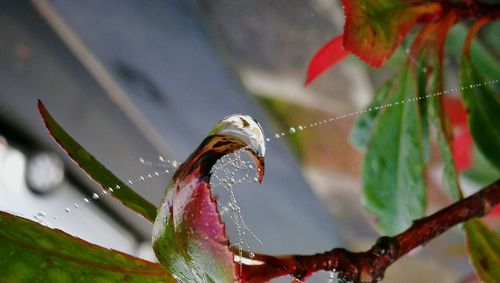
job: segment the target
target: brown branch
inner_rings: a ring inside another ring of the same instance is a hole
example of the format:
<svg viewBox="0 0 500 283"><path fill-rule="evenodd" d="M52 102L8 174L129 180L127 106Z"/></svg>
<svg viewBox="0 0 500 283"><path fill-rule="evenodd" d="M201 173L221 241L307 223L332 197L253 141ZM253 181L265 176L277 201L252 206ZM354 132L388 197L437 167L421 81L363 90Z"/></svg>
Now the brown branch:
<svg viewBox="0 0 500 283"><path fill-rule="evenodd" d="M242 279L246 282L263 282L276 277L290 274L298 279L303 280L318 270L337 271L339 279L354 282L377 282L383 278L386 269L397 260L415 248L431 240L456 225L472 218L484 216L489 213L494 206L500 203L500 179L478 192L447 207L429 216L416 221L405 231L393 237L381 236L370 250L363 252L351 252L342 248L337 248L324 253L312 255L298 255L279 257L257 255L252 259L265 263L258 265L243 265Z"/></svg>

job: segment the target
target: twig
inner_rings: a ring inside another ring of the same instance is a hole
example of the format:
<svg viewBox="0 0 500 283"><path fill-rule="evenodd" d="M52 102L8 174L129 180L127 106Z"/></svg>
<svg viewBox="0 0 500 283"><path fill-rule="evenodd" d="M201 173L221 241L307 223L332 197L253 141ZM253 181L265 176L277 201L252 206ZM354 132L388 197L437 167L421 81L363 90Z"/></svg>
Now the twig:
<svg viewBox="0 0 500 283"><path fill-rule="evenodd" d="M342 248L336 248L321 254L309 255L298 255L279 257L256 255L253 259L264 263L259 265L245 265L242 275L244 282L263 282L276 277L290 274L298 279L303 280L318 270L337 271L339 279L354 282L378 282L383 278L386 269L397 260L415 248L431 240L456 225L472 218L484 216L490 212L492 208L500 202L500 179L487 186L480 191L445 208L429 216L414 222L412 226L402 233L392 237L384 236L378 239L372 248L364 252L351 252Z"/></svg>

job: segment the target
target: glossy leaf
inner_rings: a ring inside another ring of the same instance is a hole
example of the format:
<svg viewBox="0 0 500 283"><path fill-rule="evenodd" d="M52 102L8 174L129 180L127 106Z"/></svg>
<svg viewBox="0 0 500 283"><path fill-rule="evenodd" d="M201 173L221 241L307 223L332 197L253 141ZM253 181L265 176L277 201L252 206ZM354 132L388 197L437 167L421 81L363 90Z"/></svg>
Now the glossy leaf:
<svg viewBox="0 0 500 283"><path fill-rule="evenodd" d="M424 182L424 166L421 140L422 136L422 128L418 110L419 104L414 101L417 97L415 75L405 69L400 78L398 92L389 97L387 106L383 110L375 126L363 163L362 177L363 181L363 198L366 209L375 216L377 226L383 234L394 235L409 227L413 220L423 217L426 201Z"/></svg>
<svg viewBox="0 0 500 283"><path fill-rule="evenodd" d="M500 282L500 239L499 235L489 229L478 220L471 220L466 222L464 226L465 227L467 244L469 249L469 257L476 273L481 279L482 281L487 283Z"/></svg>
<svg viewBox="0 0 500 283"><path fill-rule="evenodd" d="M51 229L29 220L0 211L0 281L12 283L31 282L155 282L175 282L171 276L165 271L161 265L136 258L126 254L100 247L71 236L59 230Z"/></svg>
<svg viewBox="0 0 500 283"><path fill-rule="evenodd" d="M229 246L229 242L226 236L225 227L221 220L216 203L211 191L210 180L211 169L218 159L225 155L240 149L246 150L256 163L259 174L259 181L261 181L264 173L264 162L265 144L263 132L259 124L252 117L241 115L232 115L220 121L191 156L179 167L167 189L153 227L153 247L157 257L162 265L173 274L173 276L183 282L234 282L239 280L239 265L234 262L234 255Z"/></svg>
<svg viewBox="0 0 500 283"><path fill-rule="evenodd" d="M500 134L500 100L499 95L492 90L489 84L486 84L484 79L479 73L471 62L469 56L463 56L461 61L460 76L462 86L467 86L462 88L462 97L469 113L468 118L470 130L477 146L489 162L498 169L500 169Z"/></svg>
<svg viewBox="0 0 500 283"><path fill-rule="evenodd" d="M339 35L334 38L318 50L311 60L308 67L306 80L305 85L309 84L328 69L331 68L339 62L350 54L350 52L344 49L343 42L343 35Z"/></svg>
<svg viewBox="0 0 500 283"><path fill-rule="evenodd" d="M343 0L344 10L346 19L344 29L344 47L348 50L373 67L380 67L388 60L394 51L410 30L420 19L431 18L440 14L441 10L441 5L437 3L428 3L414 4L407 1L399 0L374 0L370 1L358 0Z"/></svg>
<svg viewBox="0 0 500 283"><path fill-rule="evenodd" d="M56 141L67 153L91 178L102 186L106 190L113 189L111 195L120 201L129 208L140 214L149 221L154 221L158 208L146 200L121 181L111 172L97 160L79 144L54 120L41 101L38 101L39 110L46 126L52 136Z"/></svg>
<svg viewBox="0 0 500 283"><path fill-rule="evenodd" d="M374 124L377 116L380 112L380 106L382 106L391 90L393 84L392 80L385 83L377 92L374 98L367 108L369 110L363 113L359 118L356 123L353 127L350 133L350 143L356 147L361 150L365 150L368 145L369 141L371 137Z"/></svg>

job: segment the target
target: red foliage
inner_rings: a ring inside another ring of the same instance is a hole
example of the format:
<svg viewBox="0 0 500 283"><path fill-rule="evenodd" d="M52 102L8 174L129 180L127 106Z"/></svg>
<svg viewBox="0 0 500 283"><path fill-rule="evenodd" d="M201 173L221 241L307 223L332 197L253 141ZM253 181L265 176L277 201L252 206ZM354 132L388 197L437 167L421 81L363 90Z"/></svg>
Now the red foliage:
<svg viewBox="0 0 500 283"><path fill-rule="evenodd" d="M450 96L445 96L443 102L444 110L451 123L453 133L452 149L454 162L457 169L460 172L467 170L472 165L473 161L472 154L473 142L471 134L467 124L467 113L461 100Z"/></svg>
<svg viewBox="0 0 500 283"><path fill-rule="evenodd" d="M308 69L306 78L305 85L307 85L328 69L336 64L351 53L343 48L343 35L338 35L326 44L315 54L310 62Z"/></svg>

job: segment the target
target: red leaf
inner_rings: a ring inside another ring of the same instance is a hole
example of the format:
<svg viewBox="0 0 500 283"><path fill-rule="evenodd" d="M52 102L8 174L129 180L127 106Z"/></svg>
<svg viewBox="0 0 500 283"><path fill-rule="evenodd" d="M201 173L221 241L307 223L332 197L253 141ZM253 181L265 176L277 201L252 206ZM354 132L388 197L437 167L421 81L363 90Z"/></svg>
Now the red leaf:
<svg viewBox="0 0 500 283"><path fill-rule="evenodd" d="M448 96L444 96L443 103L444 110L450 121L453 126L467 126L467 116L466 118L467 113L465 108L461 100L460 99Z"/></svg>
<svg viewBox="0 0 500 283"><path fill-rule="evenodd" d="M402 0L373 0L369 1L361 0L343 0L344 9L346 21L344 29L344 47L365 62L375 68L382 66L390 57L396 48L415 24L419 21L429 21L441 13L441 5L438 3L423 3L418 5L414 5Z"/></svg>
<svg viewBox="0 0 500 283"><path fill-rule="evenodd" d="M343 35L338 35L322 47L317 52L313 57L309 64L307 73L307 77L305 83L306 86L323 73L328 69L332 67L351 53L343 48Z"/></svg>
<svg viewBox="0 0 500 283"><path fill-rule="evenodd" d="M454 162L456 167L459 172L463 172L471 166L473 162L472 152L473 142L471 134L467 125L467 113L465 107L460 99L448 96L444 96L443 103L444 111L450 120L454 135L452 143L452 149Z"/></svg>
<svg viewBox="0 0 500 283"><path fill-rule="evenodd" d="M471 166L473 162L472 153L473 141L468 127L463 127L461 132L457 135L455 135L452 144L452 149L454 162L456 167L459 172L462 172L466 170Z"/></svg>

